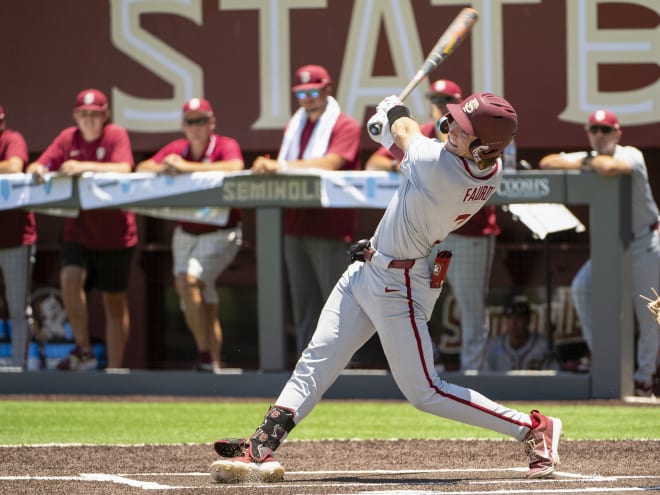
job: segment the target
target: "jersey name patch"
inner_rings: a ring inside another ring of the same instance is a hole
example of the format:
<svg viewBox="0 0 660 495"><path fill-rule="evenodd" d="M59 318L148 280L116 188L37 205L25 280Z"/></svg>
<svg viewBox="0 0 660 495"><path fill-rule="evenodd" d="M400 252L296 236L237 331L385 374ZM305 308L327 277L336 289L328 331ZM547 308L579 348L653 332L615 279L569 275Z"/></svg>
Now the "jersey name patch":
<svg viewBox="0 0 660 495"><path fill-rule="evenodd" d="M486 185L473 188L467 188L462 202L486 201L495 190L495 187Z"/></svg>

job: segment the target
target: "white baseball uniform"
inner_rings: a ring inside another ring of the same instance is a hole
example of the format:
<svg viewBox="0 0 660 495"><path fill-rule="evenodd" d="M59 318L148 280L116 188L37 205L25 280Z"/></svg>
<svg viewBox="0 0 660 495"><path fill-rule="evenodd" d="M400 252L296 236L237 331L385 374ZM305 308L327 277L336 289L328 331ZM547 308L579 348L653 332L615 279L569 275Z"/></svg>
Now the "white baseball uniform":
<svg viewBox="0 0 660 495"><path fill-rule="evenodd" d="M648 294L651 287L657 287L660 283L660 237L658 231L658 218L659 212L651 190L644 158L640 150L634 147L617 145L613 157L632 164L631 183L633 240L630 247L632 258L632 281L635 313L639 327L639 337L637 343L637 358L638 366L634 376L635 381L647 384L652 383L656 368L656 360L660 346L660 330L653 316L646 307L646 303L637 294ZM593 330L592 326L591 269L591 260L588 260L580 269L572 281L572 298L582 326L583 335L587 344L591 349ZM587 152L563 153L565 160L580 162L587 156Z"/></svg>
<svg viewBox="0 0 660 495"><path fill-rule="evenodd" d="M445 149L441 141L420 135L411 140L401 166L403 177L400 187L388 206L371 241L376 252L368 262L354 262L349 266L335 286L323 309L315 332L275 404L294 411L296 424L307 416L356 351L377 331L395 381L407 399L417 408L435 415L490 429L522 440L533 426L529 415L500 405L472 390L447 383L438 376L433 364L433 348L427 325L441 288L430 288L431 270L427 258L433 246L463 224L480 209L497 188L501 180L501 162L481 171L473 161L461 158Z"/></svg>
<svg viewBox="0 0 660 495"><path fill-rule="evenodd" d="M548 342L546 338L536 333L531 333L528 339L521 347L515 348L512 346L508 335L499 335L489 339L486 350L483 369L486 371L494 371L505 372L515 370L533 370L546 369L542 367L544 359L548 351Z"/></svg>

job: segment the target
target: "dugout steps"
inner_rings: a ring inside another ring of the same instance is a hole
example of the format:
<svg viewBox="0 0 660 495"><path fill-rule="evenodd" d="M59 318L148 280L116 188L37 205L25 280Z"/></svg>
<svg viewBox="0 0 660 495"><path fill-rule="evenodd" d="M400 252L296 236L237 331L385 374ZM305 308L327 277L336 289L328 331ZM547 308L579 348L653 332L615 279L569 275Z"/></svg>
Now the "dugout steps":
<svg viewBox="0 0 660 495"><path fill-rule="evenodd" d="M211 397L276 397L291 373L235 369L226 369L216 373L202 373L190 371L133 370L123 369L87 372L67 372L52 370L30 371L8 368L0 368L0 395L18 394L57 395L141 395ZM562 372L528 372L478 373L444 372L441 376L449 382L476 390L495 400L577 400L595 398L590 396L592 375ZM385 370L360 370L350 369L342 373L323 397L335 399L404 399L389 372Z"/></svg>

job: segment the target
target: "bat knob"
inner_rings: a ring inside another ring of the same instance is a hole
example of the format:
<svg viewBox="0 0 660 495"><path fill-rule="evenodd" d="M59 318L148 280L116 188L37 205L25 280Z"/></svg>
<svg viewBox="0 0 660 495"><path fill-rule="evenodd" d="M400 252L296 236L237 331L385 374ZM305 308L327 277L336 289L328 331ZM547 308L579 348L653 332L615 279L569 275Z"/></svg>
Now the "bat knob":
<svg viewBox="0 0 660 495"><path fill-rule="evenodd" d="M369 132L372 136L376 136L380 135L382 128L381 124L375 123L371 123L368 128Z"/></svg>

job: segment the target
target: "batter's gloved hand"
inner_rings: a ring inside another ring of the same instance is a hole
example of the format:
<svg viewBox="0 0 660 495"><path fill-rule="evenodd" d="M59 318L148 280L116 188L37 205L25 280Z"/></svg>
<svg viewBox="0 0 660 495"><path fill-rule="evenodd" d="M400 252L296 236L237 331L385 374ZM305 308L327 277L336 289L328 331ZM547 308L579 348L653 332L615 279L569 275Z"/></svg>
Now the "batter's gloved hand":
<svg viewBox="0 0 660 495"><path fill-rule="evenodd" d="M388 149L394 144L394 142L390 130L387 113L379 110L370 118L367 124L368 134L372 140Z"/></svg>
<svg viewBox="0 0 660 495"><path fill-rule="evenodd" d="M371 244L369 239L362 239L357 242L351 246L349 251L350 255L351 262L357 261L364 262L366 261L364 256L363 251L371 248Z"/></svg>
<svg viewBox="0 0 660 495"><path fill-rule="evenodd" d="M376 110L379 111L383 111L386 115L392 107L399 106L405 106L401 99L399 99L397 95L392 95L385 98L377 105Z"/></svg>
<svg viewBox="0 0 660 495"><path fill-rule="evenodd" d="M660 296L653 287L652 289L655 298L652 299L640 294L641 298L647 301L647 307L654 317L660 325Z"/></svg>

